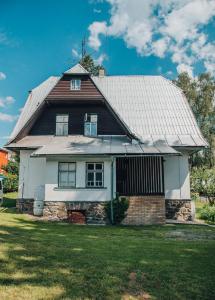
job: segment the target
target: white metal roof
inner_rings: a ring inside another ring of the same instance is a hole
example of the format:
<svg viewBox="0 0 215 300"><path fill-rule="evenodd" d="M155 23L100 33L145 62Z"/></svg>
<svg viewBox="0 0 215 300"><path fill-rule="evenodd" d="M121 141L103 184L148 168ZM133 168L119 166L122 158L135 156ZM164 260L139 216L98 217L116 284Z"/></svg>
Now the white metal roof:
<svg viewBox="0 0 215 300"><path fill-rule="evenodd" d="M82 65L78 64L77 64L68 70L63 73L65 74L89 74L89 73Z"/></svg>
<svg viewBox="0 0 215 300"><path fill-rule="evenodd" d="M109 136L93 137L89 137L78 135L73 135L69 136L27 136L21 140L16 143L10 143L10 149L13 149L13 147L21 149L29 148L36 149L32 155L33 156L60 155L105 155L103 154L112 155L148 155L146 154L154 155L177 155L181 154L171 147L164 143L157 143L153 145L141 144L132 144L129 139L125 136L118 136L113 137Z"/></svg>
<svg viewBox="0 0 215 300"><path fill-rule="evenodd" d="M160 76L107 76L103 77L92 77L94 82L119 116L127 125L132 132L144 142L166 141L170 146L204 146L207 144L202 135L198 127L194 116L184 95L181 90L170 81Z"/></svg>
<svg viewBox="0 0 215 300"><path fill-rule="evenodd" d="M101 77L92 77L95 84L119 117L129 130L145 144L152 144L160 141L171 146L184 146L199 147L207 145L198 127L194 116L184 95L181 90L170 81L160 76L105 76ZM51 77L31 91L17 123L11 135L11 141L15 138L25 125L30 119L43 102L46 97L60 79L60 77ZM70 74L79 74L87 72L81 65L77 64L65 73Z"/></svg>
<svg viewBox="0 0 215 300"><path fill-rule="evenodd" d="M61 77L55 77L51 76L46 80L30 92L24 107L23 108L18 120L14 128L10 137L10 140L13 140L17 135L20 131L30 119L38 108L42 103L46 97L56 84L60 78Z"/></svg>

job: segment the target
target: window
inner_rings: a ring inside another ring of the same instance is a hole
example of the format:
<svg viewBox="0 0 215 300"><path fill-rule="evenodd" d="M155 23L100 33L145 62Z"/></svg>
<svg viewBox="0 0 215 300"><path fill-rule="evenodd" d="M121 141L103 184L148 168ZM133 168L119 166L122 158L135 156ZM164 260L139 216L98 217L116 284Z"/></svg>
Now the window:
<svg viewBox="0 0 215 300"><path fill-rule="evenodd" d="M59 136L64 136L68 135L68 121L69 117L68 114L63 114L61 115L56 115L56 135Z"/></svg>
<svg viewBox="0 0 215 300"><path fill-rule="evenodd" d="M80 90L81 88L81 80L79 79L72 79L70 82L70 90Z"/></svg>
<svg viewBox="0 0 215 300"><path fill-rule="evenodd" d="M85 114L85 119L84 130L84 134L87 136L96 136L97 134L97 121L98 117L97 114Z"/></svg>
<svg viewBox="0 0 215 300"><path fill-rule="evenodd" d="M103 163L87 163L86 168L86 186L94 188L103 187L104 175L103 176L104 172L103 172L104 170Z"/></svg>
<svg viewBox="0 0 215 300"><path fill-rule="evenodd" d="M77 186L76 185L76 163L59 163L58 175L59 181L58 183L59 187L65 188L69 188Z"/></svg>

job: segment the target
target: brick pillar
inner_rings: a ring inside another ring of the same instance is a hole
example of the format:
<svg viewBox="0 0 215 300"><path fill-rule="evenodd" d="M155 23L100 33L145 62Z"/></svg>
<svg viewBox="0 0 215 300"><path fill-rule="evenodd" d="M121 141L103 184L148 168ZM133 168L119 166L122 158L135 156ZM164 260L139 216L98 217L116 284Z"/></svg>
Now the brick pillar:
<svg viewBox="0 0 215 300"><path fill-rule="evenodd" d="M127 211L127 215L126 217L122 222L122 224L127 225L136 225L157 224L164 224L165 222L165 201L164 196L130 196L132 197L128 197L129 201L129 207Z"/></svg>

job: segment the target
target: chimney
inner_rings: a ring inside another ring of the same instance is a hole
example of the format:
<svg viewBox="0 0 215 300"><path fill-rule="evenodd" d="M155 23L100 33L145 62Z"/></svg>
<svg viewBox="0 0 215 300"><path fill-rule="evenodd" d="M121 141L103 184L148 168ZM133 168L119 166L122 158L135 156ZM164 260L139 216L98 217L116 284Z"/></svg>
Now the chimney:
<svg viewBox="0 0 215 300"><path fill-rule="evenodd" d="M104 77L105 76L105 72L104 68L100 68L99 71L99 77Z"/></svg>

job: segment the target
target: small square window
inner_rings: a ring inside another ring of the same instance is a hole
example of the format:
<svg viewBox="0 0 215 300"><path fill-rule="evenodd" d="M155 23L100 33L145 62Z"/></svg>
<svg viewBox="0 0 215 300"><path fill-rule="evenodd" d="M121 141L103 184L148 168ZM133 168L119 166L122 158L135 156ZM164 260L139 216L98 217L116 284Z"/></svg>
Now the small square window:
<svg viewBox="0 0 215 300"><path fill-rule="evenodd" d="M72 79L70 82L70 90L80 90L81 88L81 80L79 79Z"/></svg>

